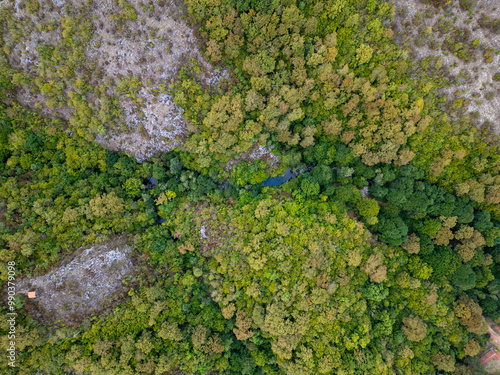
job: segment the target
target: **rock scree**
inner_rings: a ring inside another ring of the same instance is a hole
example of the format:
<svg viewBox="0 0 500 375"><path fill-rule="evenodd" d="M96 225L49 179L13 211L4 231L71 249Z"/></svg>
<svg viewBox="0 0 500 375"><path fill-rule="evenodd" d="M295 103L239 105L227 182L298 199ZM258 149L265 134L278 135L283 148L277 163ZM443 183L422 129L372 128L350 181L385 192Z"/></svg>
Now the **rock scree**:
<svg viewBox="0 0 500 375"><path fill-rule="evenodd" d="M101 312L114 304L121 293L126 291L126 285L122 282L126 280L133 281L135 277L135 267L128 255L132 249L126 245L124 238L119 238L109 242L95 245L91 247L78 249L71 260L41 276L21 280L17 287L17 293L27 296L28 292L37 291L37 299L30 299L35 306L34 316L49 322L60 320L65 323L77 323L87 316Z"/></svg>

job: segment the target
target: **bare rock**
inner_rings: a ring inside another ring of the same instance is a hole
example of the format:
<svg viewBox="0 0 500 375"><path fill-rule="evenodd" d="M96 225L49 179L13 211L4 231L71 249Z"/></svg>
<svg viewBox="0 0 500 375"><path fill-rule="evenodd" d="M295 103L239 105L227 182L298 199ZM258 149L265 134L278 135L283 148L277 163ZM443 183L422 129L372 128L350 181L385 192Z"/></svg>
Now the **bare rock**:
<svg viewBox="0 0 500 375"><path fill-rule="evenodd" d="M37 298L33 301L39 313L39 317L49 322L60 320L67 323L72 322L77 322L86 316L93 315L109 308L114 298L126 289L123 281L127 279L134 280L135 268L131 260L128 256L131 250L125 243L123 237L109 242L77 250L72 260L49 272L45 275L22 280L17 286L17 293L26 295L31 291L37 291Z"/></svg>

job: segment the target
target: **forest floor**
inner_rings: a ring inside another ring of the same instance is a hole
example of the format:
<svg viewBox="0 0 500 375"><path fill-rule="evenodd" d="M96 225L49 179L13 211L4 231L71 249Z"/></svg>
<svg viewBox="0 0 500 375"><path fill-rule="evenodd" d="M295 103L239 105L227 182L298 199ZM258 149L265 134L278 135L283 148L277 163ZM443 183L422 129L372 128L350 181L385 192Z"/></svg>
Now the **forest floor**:
<svg viewBox="0 0 500 375"><path fill-rule="evenodd" d="M491 28L485 28L488 16L490 20L500 18L500 2L496 0L476 0L471 8L466 10L462 9L458 0L451 0L449 4L440 9L419 0L394 0L396 7L396 14L393 25L396 41L410 49L416 65L419 64L429 74L436 73L447 76L452 85L440 89L438 93L447 95L456 108L472 114L477 120L477 126L489 128L500 135L500 81L492 79L496 74L500 73L500 35ZM420 63L422 59L427 59L424 63Z"/></svg>
<svg viewBox="0 0 500 375"><path fill-rule="evenodd" d="M124 282L133 281L136 272L135 267L128 255L131 250L126 244L123 236L109 242L78 250L60 266L51 270L45 275L21 280L17 286L18 294L25 295L31 291L37 291L38 295L36 299L29 299L26 307L34 316L47 323L60 320L67 324L77 324L84 318L101 312L117 303L120 298L128 289Z"/></svg>

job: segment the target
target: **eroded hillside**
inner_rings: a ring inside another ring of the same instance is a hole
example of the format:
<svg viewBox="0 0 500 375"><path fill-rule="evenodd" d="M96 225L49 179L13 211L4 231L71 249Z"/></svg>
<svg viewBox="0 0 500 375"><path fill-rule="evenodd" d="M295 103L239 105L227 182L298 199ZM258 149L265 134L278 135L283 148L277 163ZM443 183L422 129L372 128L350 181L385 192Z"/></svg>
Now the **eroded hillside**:
<svg viewBox="0 0 500 375"><path fill-rule="evenodd" d="M40 110L43 114L67 120L72 127L86 134L89 139L96 133L96 141L112 150L126 151L141 161L158 151L168 151L181 144L187 132L181 109L175 105L168 90L169 84L177 75L182 66L189 63L197 67L198 78L203 85L214 86L228 73L215 70L200 54L198 38L194 29L185 22L186 15L181 3L170 1L151 2L102 0L86 2L77 0L37 2L37 1L3 1L1 8L1 19L4 25L3 48L12 69L13 81L18 85L12 98L31 108ZM3 61L4 70L7 62Z"/></svg>

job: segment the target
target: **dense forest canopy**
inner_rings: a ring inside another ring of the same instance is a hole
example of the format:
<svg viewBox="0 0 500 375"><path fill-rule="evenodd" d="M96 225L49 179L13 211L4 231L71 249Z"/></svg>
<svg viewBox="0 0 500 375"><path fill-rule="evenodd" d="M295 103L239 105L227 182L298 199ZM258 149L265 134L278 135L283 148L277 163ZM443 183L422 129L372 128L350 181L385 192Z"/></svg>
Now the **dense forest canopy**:
<svg viewBox="0 0 500 375"><path fill-rule="evenodd" d="M389 1L359 0L296 1L292 0L185 0L184 9L178 4L117 0L103 14L100 1L43 4L30 0L0 4L1 39L0 64L0 281L7 287L10 265L15 264L17 280L35 278L66 263L77 250L123 237L132 250L137 277L122 281L128 291L97 316L48 315L19 293L12 301L18 315L16 325L17 368L1 361L0 368L4 374L466 374L484 373L477 356L488 346L488 324L500 321L500 159L498 136L439 93L450 81L436 68L433 75L412 60L408 50L396 43L393 28L397 8ZM202 53L193 48L165 75L158 66L179 53L162 33L162 22L177 27L167 10L179 19L187 20L201 41ZM93 63L92 47L114 54L110 34L134 51L144 37L147 54L137 59L144 68L111 75L110 61ZM298 176L279 186L266 188L262 182L291 168ZM170 108L166 133L153 134L163 123L158 108ZM7 346L8 322L1 321L1 342ZM459 1L462 11L475 4ZM446 7L445 2L435 1L432 6ZM0 307L6 317L8 304ZM28 57L36 63L23 65Z"/></svg>

